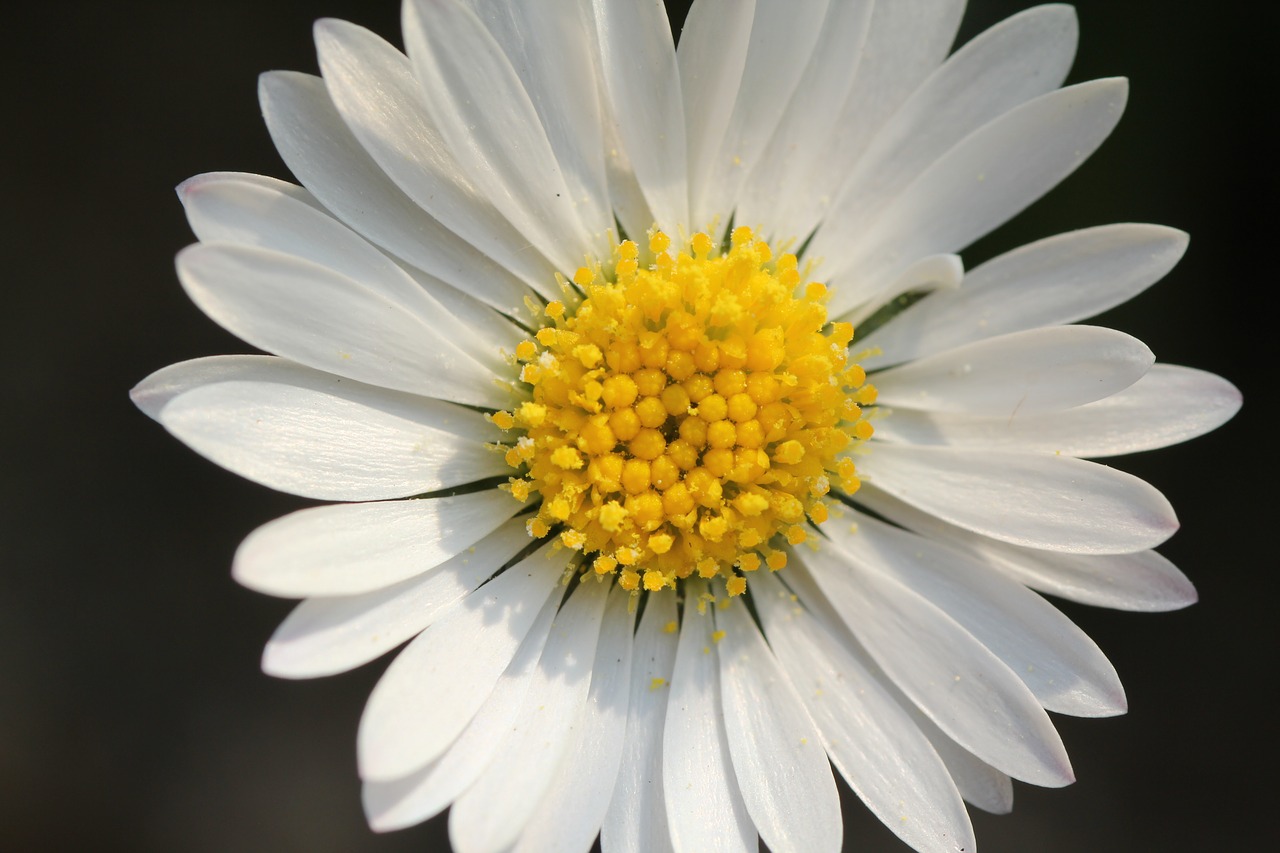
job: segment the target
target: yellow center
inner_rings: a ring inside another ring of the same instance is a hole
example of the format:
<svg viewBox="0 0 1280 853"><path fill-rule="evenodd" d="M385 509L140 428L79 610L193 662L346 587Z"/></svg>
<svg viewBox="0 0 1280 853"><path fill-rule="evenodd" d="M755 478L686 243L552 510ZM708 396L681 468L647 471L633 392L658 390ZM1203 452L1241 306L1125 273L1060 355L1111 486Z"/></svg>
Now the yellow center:
<svg viewBox="0 0 1280 853"><path fill-rule="evenodd" d="M537 539L557 534L563 546L583 552L582 570L616 577L624 589L658 591L692 575L724 578L731 596L745 591L744 573L786 565L783 541L796 545L806 540L805 520L821 524L829 515L824 500L833 483L850 493L859 487L853 462L841 452L873 433L859 406L874 402L875 390L846 352L854 330L848 323L827 324L825 286L815 282L803 286L795 255L774 256L769 246L741 227L734 230L729 251L717 253L707 234L696 234L682 252L672 252L669 236L657 231L648 241L653 263L641 269L637 244L627 240L617 246L611 276L601 267L578 269L574 282L584 296L571 312L559 301L546 306L547 325L517 348L521 380L533 388L531 400L491 418L501 429L523 433L506 452L506 461L522 473L508 484L517 500L542 500L527 529Z"/></svg>

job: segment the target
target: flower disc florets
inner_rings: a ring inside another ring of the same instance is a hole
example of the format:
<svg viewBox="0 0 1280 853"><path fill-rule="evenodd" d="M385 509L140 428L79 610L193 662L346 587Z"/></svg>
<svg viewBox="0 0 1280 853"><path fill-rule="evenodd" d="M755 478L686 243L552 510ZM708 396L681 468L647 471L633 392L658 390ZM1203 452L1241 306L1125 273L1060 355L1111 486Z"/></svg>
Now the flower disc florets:
<svg viewBox="0 0 1280 853"><path fill-rule="evenodd" d="M736 228L729 251L717 254L707 234L695 234L685 250L672 254L669 236L657 231L648 241L653 264L642 270L636 243L619 243L611 276L601 267L579 269L574 282L584 297L571 312L559 301L544 308L549 324L517 348L521 380L532 387L531 400L492 418L503 429L524 432L506 452L507 462L523 472L508 484L517 500L542 499L527 529L536 538L557 534L563 546L584 552L583 569L616 576L624 589L658 591L692 575L724 578L732 595L745 591L744 573L786 565L781 538L795 545L806 539L805 519L820 524L829 515L824 500L833 483L850 493L859 487L853 462L841 453L873 432L860 409L876 397L861 368L847 359L853 326L827 322L825 286L815 282L803 286L795 255L775 255L746 228Z"/></svg>

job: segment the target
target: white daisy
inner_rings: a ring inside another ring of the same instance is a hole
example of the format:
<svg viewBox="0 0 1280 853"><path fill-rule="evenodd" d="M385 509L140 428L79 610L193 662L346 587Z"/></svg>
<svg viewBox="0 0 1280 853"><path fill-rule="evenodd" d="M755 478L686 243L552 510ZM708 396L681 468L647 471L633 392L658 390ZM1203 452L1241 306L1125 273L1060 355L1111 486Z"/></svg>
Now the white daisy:
<svg viewBox="0 0 1280 853"><path fill-rule="evenodd" d="M1052 236L965 271L956 253L1048 191L1103 142L1124 109L1126 82L1108 78L1059 89L1075 52L1076 22L1069 6L1038 6L997 25L949 56L962 1L697 0L676 49L657 0L407 0L402 14L407 55L353 24L322 20L314 29L322 75L266 73L259 92L271 136L302 187L255 175L216 172L187 181L179 192L199 242L177 258L182 286L209 317L267 354L196 359L158 371L133 391L138 405L196 451L259 484L338 504L303 510L261 527L239 549L234 577L267 594L304 599L266 646L265 671L294 679L347 671L404 644L370 697L357 738L366 813L378 831L413 825L447 809L458 851L572 850L689 850L837 851L842 830L832 764L878 817L917 850L975 849L964 801L995 813L1011 808L1011 778L1053 787L1072 782L1071 765L1045 710L1087 717L1123 713L1126 698L1108 660L1038 592L1109 607L1163 611L1194 602L1191 583L1152 550L1178 526L1166 500L1143 481L1086 459L1183 442L1226 421L1241 402L1230 383L1190 368L1157 365L1145 345L1118 331L1072 324L1136 295L1177 263L1187 236L1162 226L1118 224Z"/></svg>

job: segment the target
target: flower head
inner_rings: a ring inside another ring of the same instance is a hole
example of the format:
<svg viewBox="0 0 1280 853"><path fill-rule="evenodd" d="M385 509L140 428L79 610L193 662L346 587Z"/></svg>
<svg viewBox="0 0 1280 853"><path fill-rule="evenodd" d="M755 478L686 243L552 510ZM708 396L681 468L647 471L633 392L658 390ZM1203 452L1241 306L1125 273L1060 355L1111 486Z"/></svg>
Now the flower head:
<svg viewBox="0 0 1280 853"><path fill-rule="evenodd" d="M198 243L178 255L179 279L202 311L267 355L206 358L164 368L134 389L137 404L202 455L266 486L339 503L297 512L254 531L236 554L235 578L265 593L304 599L268 643L263 668L281 677L313 677L352 669L404 644L369 699L357 740L366 811L375 830L406 827L446 810L458 851L587 850L599 833L604 850L753 849L758 835L775 851L840 849L840 812L831 765L894 833L919 850L974 849L964 802L995 812L1011 808L1011 778L1051 787L1072 782L1070 763L1045 710L1088 717L1125 711L1119 679L1096 646L1038 593L1137 611L1181 608L1196 598L1189 581L1152 550L1177 528L1171 507L1150 485L1088 459L1165 446L1215 428L1239 408L1239 393L1221 378L1162 364L1135 338L1077 322L1126 300L1163 276L1182 256L1186 235L1153 225L1115 224L1049 237L965 271L958 252L1055 186L1110 134L1126 101L1123 79L1060 88L1075 49L1076 19L1066 6L1038 6L997 25L947 57L963 4L697 0L675 49L662 5L649 1L406 0L403 53L356 25L321 20L315 33L322 78L276 71L261 78L262 107L277 147L302 186L244 173L203 174L179 188Z"/></svg>

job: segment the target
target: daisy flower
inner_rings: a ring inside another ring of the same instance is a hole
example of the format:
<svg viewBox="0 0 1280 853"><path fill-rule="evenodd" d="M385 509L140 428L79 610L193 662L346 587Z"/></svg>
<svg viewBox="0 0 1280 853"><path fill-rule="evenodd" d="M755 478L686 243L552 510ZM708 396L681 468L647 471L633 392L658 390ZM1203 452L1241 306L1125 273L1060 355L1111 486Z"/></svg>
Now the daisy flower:
<svg viewBox="0 0 1280 853"><path fill-rule="evenodd" d="M247 173L201 174L178 189L198 242L177 257L178 276L191 299L216 322L267 354L203 358L161 369L132 392L137 405L197 452L248 479L307 498L333 502L265 524L238 549L233 575L252 590L302 600L267 644L263 669L286 679L345 672L403 645L369 698L356 741L367 816L376 831L410 826L446 810L457 851L587 851L599 834L604 851L717 850L836 851L843 839L834 769L893 832L919 851L975 850L965 802L995 813L1011 808L1011 779L1059 787L1074 777L1048 712L1101 717L1126 710L1119 679L1096 645L1039 594L1137 611L1182 608L1196 599L1191 583L1153 550L1178 527L1171 507L1152 486L1091 459L1183 442L1226 421L1241 403L1230 383L1194 369L1156 364L1144 344L1120 332L1077 323L1136 295L1176 264L1188 238L1172 228L1122 223L1051 236L966 270L958 253L1062 181L1109 135L1126 104L1122 78L1063 87L1078 32L1069 6L1035 6L950 52L963 1L697 0L675 46L663 5L655 0L406 0L403 53L358 25L326 19L314 27L321 77L277 71L261 77L260 100L272 138L301 186Z"/></svg>

